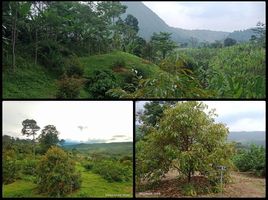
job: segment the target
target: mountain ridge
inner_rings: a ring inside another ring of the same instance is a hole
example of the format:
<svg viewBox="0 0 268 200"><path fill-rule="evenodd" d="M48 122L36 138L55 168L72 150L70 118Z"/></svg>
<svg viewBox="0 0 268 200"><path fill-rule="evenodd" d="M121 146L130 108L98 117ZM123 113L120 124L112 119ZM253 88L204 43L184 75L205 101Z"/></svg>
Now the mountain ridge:
<svg viewBox="0 0 268 200"><path fill-rule="evenodd" d="M219 31L204 29L186 29L175 27L170 26L153 11L140 1L130 2L132 1L121 1L121 4L125 5L128 7L125 14L121 15L123 19L129 14L133 15L138 19L139 23L139 27L140 29L138 34L146 40L148 41L154 32L158 33L161 32L168 32L172 33L171 37L175 42L180 43L188 42L192 38L197 38L199 42L213 42L217 40L221 41L229 37L235 37L234 39L241 42L246 41L250 39L251 35L249 37L248 33L250 29L233 31L234 32L223 31ZM243 32L246 31L246 33Z"/></svg>

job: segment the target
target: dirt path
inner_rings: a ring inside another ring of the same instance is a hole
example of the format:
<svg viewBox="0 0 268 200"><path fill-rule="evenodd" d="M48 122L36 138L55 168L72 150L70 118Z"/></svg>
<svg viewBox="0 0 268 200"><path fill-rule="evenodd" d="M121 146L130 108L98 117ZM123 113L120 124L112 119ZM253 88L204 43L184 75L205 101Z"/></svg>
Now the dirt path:
<svg viewBox="0 0 268 200"><path fill-rule="evenodd" d="M225 185L223 194L221 193L214 193L207 195L197 196L200 197L265 197L265 189L266 187L264 178L259 178L252 176L251 177L248 173L232 172L231 177L232 175L233 182L226 185ZM154 189L141 193L137 193L136 196L138 197L153 196L158 197L162 196L163 197L183 197L180 190L175 186L179 183L178 182L176 178L178 174L177 173L172 171L167 174L166 178L162 180L160 186Z"/></svg>
<svg viewBox="0 0 268 200"><path fill-rule="evenodd" d="M249 175L245 173L232 172L233 183L229 184L225 186L223 196L221 193L217 194L213 194L213 196L224 197L265 197L265 179L263 178L259 178L252 176ZM210 196L212 195L207 195Z"/></svg>

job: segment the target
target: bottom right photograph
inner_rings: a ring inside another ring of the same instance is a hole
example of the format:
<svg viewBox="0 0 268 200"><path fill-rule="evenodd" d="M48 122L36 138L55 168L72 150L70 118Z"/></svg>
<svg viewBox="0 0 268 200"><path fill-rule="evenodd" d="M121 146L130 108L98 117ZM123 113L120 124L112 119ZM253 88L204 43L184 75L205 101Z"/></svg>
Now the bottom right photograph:
<svg viewBox="0 0 268 200"><path fill-rule="evenodd" d="M136 101L135 142L135 195L137 198L142 197L171 197L175 198L194 197L266 197L266 136L266 101Z"/></svg>

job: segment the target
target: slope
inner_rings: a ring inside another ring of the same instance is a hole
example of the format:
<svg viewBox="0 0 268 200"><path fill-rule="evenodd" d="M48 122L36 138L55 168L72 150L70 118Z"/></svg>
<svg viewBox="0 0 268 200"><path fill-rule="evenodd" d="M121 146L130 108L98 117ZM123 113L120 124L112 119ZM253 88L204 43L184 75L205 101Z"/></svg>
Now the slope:
<svg viewBox="0 0 268 200"><path fill-rule="evenodd" d="M157 33L161 31L164 32L168 32L172 33L172 37L175 42L189 42L190 38L192 37L197 38L200 42L203 41L207 41L212 42L216 40L223 40L230 33L228 32L219 31L203 30L189 30L178 28L168 26L159 16L147 7L141 2L131 2L121 1L122 4L127 6L128 7L125 14L122 15L122 18L124 18L129 14L133 15L134 16L138 19L139 23L139 29L140 27L139 35L147 40L149 40L153 33L155 32Z"/></svg>

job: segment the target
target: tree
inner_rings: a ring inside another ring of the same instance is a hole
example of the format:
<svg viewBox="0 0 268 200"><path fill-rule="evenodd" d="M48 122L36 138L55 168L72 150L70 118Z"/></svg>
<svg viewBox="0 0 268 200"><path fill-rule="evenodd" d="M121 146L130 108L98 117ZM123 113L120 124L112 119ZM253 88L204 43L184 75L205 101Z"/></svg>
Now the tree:
<svg viewBox="0 0 268 200"><path fill-rule="evenodd" d="M165 110L163 116L160 121L159 128L151 129L151 133L147 135L143 141L138 142L137 147L137 173L139 177L153 179L157 179L163 176L168 172L170 168L177 169L179 173L186 177L189 183L195 171L197 171L205 175L214 185L218 184L218 173L217 166L223 165L227 167L227 171L225 173L226 179L228 181L229 171L232 166L230 158L234 149L226 141L228 130L223 123L215 123L214 118L216 115L214 110L209 111L208 114L204 112L207 106L200 102L190 101L188 102L178 102L175 107L171 107Z"/></svg>
<svg viewBox="0 0 268 200"><path fill-rule="evenodd" d="M42 151L45 152L52 146L53 146L59 143L60 141L58 137L59 133L54 125L46 125L42 131L42 132L38 138Z"/></svg>
<svg viewBox="0 0 268 200"><path fill-rule="evenodd" d="M82 180L80 174L75 172L75 162L69 158L67 154L60 147L52 146L47 152L41 159L37 167L37 178L38 190L42 193L47 193L51 197L62 197L71 192L79 188L80 188Z"/></svg>
<svg viewBox="0 0 268 200"><path fill-rule="evenodd" d="M175 43L171 40L171 34L173 33L161 32L159 34L155 33L153 35L151 38L151 41L156 51L160 51L162 55L162 59L165 59L167 54L172 51L172 50L176 48L176 47Z"/></svg>
<svg viewBox="0 0 268 200"><path fill-rule="evenodd" d="M21 131L23 135L26 135L28 137L32 136L33 138L33 154L35 158L35 135L37 134L36 132L40 130L40 127L38 126L36 121L32 119L27 119L23 121L22 124L23 127Z"/></svg>
<svg viewBox="0 0 268 200"><path fill-rule="evenodd" d="M137 33L138 33L139 29L139 25L138 27L139 22L138 22L137 18L132 15L128 14L125 20L125 24L130 27Z"/></svg>
<svg viewBox="0 0 268 200"><path fill-rule="evenodd" d="M263 45L264 48L266 45L266 25L264 23L260 22L258 22L255 28L252 29L255 34L256 35L251 35L254 37L251 37L251 40L255 40L259 43Z"/></svg>
<svg viewBox="0 0 268 200"><path fill-rule="evenodd" d="M224 41L224 46L228 46L226 47L231 46L232 46L236 44L237 43L235 39L230 38L226 38Z"/></svg>

